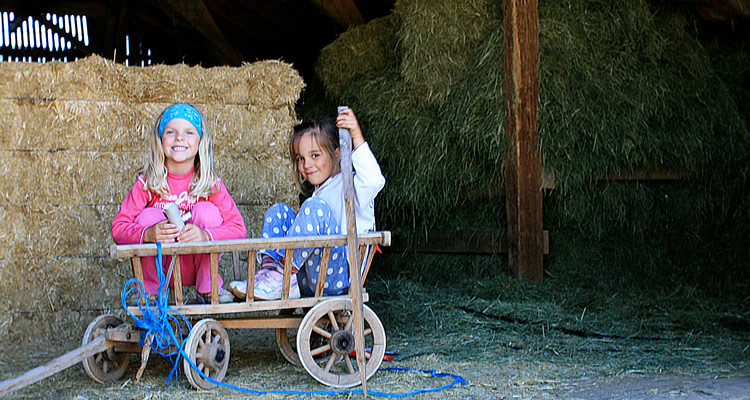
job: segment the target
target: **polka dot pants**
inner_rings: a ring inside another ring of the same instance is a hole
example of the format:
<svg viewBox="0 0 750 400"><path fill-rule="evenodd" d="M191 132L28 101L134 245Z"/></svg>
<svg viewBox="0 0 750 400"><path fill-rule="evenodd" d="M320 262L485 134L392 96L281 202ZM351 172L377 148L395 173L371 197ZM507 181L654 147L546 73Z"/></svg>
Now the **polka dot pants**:
<svg viewBox="0 0 750 400"><path fill-rule="evenodd" d="M278 203L270 207L264 217L262 232L264 238L304 236L339 235L339 224L332 216L330 206L323 200L317 197L310 197L302 204L299 214L295 213L293 209L284 203ZM299 287L302 294L313 295L316 287L321 261L322 248L294 249L292 261L294 266L299 269L297 276ZM347 293L349 285L349 271L346 253L346 246L339 246L331 249L330 256L324 286L324 295L337 295ZM258 251L258 262L263 254L269 255L280 263L285 254L285 249L267 249Z"/></svg>

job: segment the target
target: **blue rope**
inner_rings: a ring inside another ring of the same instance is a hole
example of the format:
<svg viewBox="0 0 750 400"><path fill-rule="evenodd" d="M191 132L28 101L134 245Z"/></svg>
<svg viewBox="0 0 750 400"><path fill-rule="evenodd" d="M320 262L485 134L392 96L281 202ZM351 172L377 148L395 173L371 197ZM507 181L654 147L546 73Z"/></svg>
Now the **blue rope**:
<svg viewBox="0 0 750 400"><path fill-rule="evenodd" d="M145 335L141 336L140 344L144 345L145 338L153 335L152 350L174 363L167 380L168 385L175 376L179 366L179 361L181 357L204 379L216 385L251 394L263 395L270 394L317 395L363 394L363 389L338 391L334 390L303 391L297 390L275 390L263 391L250 389L223 382L217 381L206 375L197 366L184 351L184 340L175 338L173 326L178 327L181 338L188 336L183 334L180 322L184 323L189 332L193 327L185 317L168 305L168 296L164 295L163 287L166 283L166 278L162 266L162 254L161 243L156 242L157 254L155 260L156 268L159 279L158 294L155 300L149 299L146 295L142 283L136 279L132 278L127 281L121 295L122 304L130 316L135 322L136 327L145 331ZM431 370L397 367L379 368L379 371L416 372L428 374L432 377L441 378L449 377L454 379L451 383L433 388L422 389L401 393L382 392L367 390L369 395L384 397L407 397L422 393L436 392L448 389L457 385L466 385L466 381L462 376ZM139 309L143 318L136 317L127 307L127 299L136 289ZM167 352L173 343L177 350ZM145 306L140 300L145 299Z"/></svg>
<svg viewBox="0 0 750 400"><path fill-rule="evenodd" d="M326 395L333 396L343 394L363 394L363 389L337 391L333 390L304 391L296 390L275 390L263 391L245 388L223 382L217 381L204 374L185 353L181 350L183 356L194 370L204 379L218 386L224 387L245 393L261 395L272 394L313 395ZM398 393L367 390L367 394L382 397L407 397L422 393L435 392L445 390L460 384L465 387L466 381L462 376L437 371L411 368L393 367L381 368L377 371L389 371L406 372L415 371L428 374L432 377L441 378L448 377L454 378L451 383L434 388L420 389L409 392Z"/></svg>
<svg viewBox="0 0 750 400"><path fill-rule="evenodd" d="M183 335L181 321L185 324L189 332L192 327L187 319L168 305L168 297L164 293L163 288L167 281L162 267L162 254L161 243L156 243L157 249L157 256L154 261L159 279L158 294L156 299L151 299L146 295L142 283L136 279L132 278L127 281L121 295L121 301L123 306L134 321L137 328L144 330L145 334L141 336L140 345L144 345L145 338L153 336L151 347L154 352L168 359L174 364L166 382L171 383L172 378L176 376L180 356L183 356L183 342L175 337L173 326L177 327L181 338L188 335ZM127 298L136 290L138 305L142 318L137 317L127 309ZM177 350L169 351L172 343L176 346Z"/></svg>

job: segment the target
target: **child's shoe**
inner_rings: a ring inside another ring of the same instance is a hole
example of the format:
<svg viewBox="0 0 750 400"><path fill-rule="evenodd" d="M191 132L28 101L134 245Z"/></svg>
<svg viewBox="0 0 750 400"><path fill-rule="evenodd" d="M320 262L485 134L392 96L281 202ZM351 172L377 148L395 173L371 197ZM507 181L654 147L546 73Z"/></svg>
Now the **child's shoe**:
<svg viewBox="0 0 750 400"><path fill-rule="evenodd" d="M261 300L276 300L281 298L282 287L283 283L283 259L280 261L276 261L269 256L264 255L261 262L261 269L255 274L254 291L254 298ZM296 274L297 270L293 266L290 286L289 299L301 297L297 283Z"/></svg>
<svg viewBox="0 0 750 400"><path fill-rule="evenodd" d="M234 294L235 297L244 300L246 297L247 285L247 281L233 281L229 283L227 289Z"/></svg>
<svg viewBox="0 0 750 400"><path fill-rule="evenodd" d="M256 272L255 279L255 287L259 286L261 282L270 281L276 282L277 281L281 282L283 278L283 269L279 266L275 264L269 264ZM246 279L241 281L233 281L229 283L227 289L231 292L238 298L243 300L246 298L247 288L247 283ZM275 287L275 284L270 285Z"/></svg>
<svg viewBox="0 0 750 400"><path fill-rule="evenodd" d="M278 272L274 273L270 273L263 279L259 281L256 280L254 287L254 298L261 300L276 300L281 299L283 280L283 274ZM300 298L300 294L296 274L291 275L289 298L291 299Z"/></svg>
<svg viewBox="0 0 750 400"><path fill-rule="evenodd" d="M234 301L235 295L222 287L219 287L218 292L218 297L219 303L230 303ZM211 299L211 292L207 293L202 293L200 294L207 303L210 303Z"/></svg>

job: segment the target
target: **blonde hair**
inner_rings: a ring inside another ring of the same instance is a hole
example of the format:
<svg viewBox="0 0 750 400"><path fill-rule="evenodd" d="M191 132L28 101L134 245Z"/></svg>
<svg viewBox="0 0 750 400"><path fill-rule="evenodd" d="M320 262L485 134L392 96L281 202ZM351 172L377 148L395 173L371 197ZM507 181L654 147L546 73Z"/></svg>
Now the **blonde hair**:
<svg viewBox="0 0 750 400"><path fill-rule="evenodd" d="M295 181L302 192L306 192L309 188L305 187L306 182L299 172L297 164L298 150L298 145L301 138L307 133L311 134L323 151L327 153L331 160L332 164L331 176L334 176L340 172L340 156L336 150L339 148L339 139L338 130L332 120L328 119L314 119L305 121L295 126L289 141L289 155L292 162L292 170Z"/></svg>
<svg viewBox="0 0 750 400"><path fill-rule="evenodd" d="M201 113L201 121L203 134L199 144L199 149L194 161L193 175L189 187L189 195L197 198L205 198L218 191L217 183L219 178L215 172L213 162L213 146L212 135L204 117ZM153 192L163 197L171 192L167 180L166 158L163 151L161 139L159 133L159 125L166 109L159 114L155 122L151 133L146 139L146 146L148 150L144 160L144 165L142 170L146 183L144 190Z"/></svg>

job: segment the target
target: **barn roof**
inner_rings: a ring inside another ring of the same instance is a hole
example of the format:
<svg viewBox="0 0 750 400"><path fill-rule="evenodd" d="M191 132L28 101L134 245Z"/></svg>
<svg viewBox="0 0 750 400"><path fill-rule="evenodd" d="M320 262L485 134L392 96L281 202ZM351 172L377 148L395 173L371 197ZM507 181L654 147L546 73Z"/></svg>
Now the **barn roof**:
<svg viewBox="0 0 750 400"><path fill-rule="evenodd" d="M360 24L389 13L396 0L138 0L112 0L108 1L86 0L49 1L0 0L0 12L15 12L15 24L12 20L8 28L12 33L30 19L52 26L47 14L87 16L90 41L88 45L74 40L67 59L85 56L94 53L123 62L127 59L131 65L146 62L172 64L181 62L208 67L219 65L233 65L265 59L280 59L292 63L304 74L311 72L313 62L319 50L350 26ZM0 53L20 56L42 54L41 50L0 47ZM54 26L56 32L65 37L66 32Z"/></svg>
<svg viewBox="0 0 750 400"><path fill-rule="evenodd" d="M110 0L106 1L86 0L48 1L0 0L0 12L11 11L17 15L7 29L20 29L24 22L41 21L43 25L50 13L58 15L85 15L88 19L90 42L86 44L74 41L71 49L66 50L68 59L85 56L92 53L131 64L163 63L167 64L182 63L206 66L233 65L265 59L280 59L292 63L305 76L312 75L312 65L320 49L348 28L388 14L397 0ZM676 0L695 8L699 15L708 20L726 22L750 18L750 0ZM0 53L17 57L30 56L41 51L33 49L8 48L7 43ZM65 37L66 32L54 26L55 32Z"/></svg>

